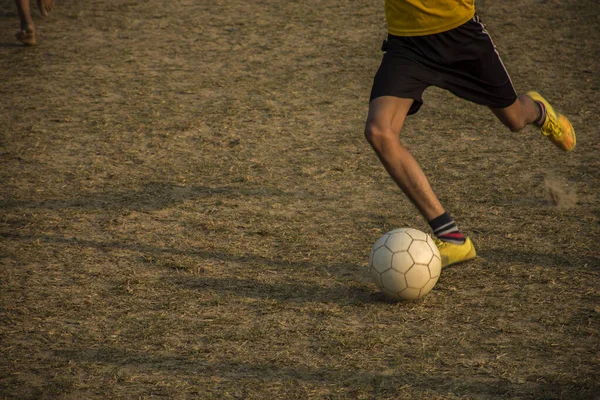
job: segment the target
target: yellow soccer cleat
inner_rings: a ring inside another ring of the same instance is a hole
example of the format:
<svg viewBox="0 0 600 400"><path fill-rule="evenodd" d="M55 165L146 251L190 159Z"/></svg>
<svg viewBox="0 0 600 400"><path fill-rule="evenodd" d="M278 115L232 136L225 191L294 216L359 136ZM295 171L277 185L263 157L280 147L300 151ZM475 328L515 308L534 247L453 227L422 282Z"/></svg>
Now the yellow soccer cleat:
<svg viewBox="0 0 600 400"><path fill-rule="evenodd" d="M546 116L541 128L541 133L550 139L556 146L565 151L570 151L574 149L576 145L576 138L574 130L568 119L563 114L557 114L549 103L537 92L532 91L527 93L527 95L536 101L543 103L546 110Z"/></svg>
<svg viewBox="0 0 600 400"><path fill-rule="evenodd" d="M473 244L470 238L466 238L465 244L456 244L448 242L445 242L439 239L434 239L440 253L442 261L442 267L445 267L472 259L476 257L476 252Z"/></svg>

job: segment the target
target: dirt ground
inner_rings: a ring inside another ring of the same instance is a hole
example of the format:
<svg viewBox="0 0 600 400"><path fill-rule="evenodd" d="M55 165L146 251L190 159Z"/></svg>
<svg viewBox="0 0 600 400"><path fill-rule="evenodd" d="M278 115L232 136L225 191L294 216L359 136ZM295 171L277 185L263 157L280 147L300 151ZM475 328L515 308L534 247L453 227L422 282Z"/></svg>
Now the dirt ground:
<svg viewBox="0 0 600 400"><path fill-rule="evenodd" d="M494 39L518 91L538 90L571 119L579 137L576 151L565 155L532 128L516 135L503 127L489 111L436 89L426 91L424 108L408 121L402 138L423 166L444 205L476 243L478 259L443 271L436 288L420 302L388 303L370 280L366 269L370 247L386 230L406 226L428 231L426 223L390 180L362 135L370 86L381 57L380 46L385 34L383 1L349 0L80 1L60 0L49 18L42 19L34 6L39 46L24 48L13 38L19 22L12 0L0 0L0 399L22 399L595 399L600 391L599 336L600 221L599 66L600 19L596 0L477 0L480 15Z"/></svg>

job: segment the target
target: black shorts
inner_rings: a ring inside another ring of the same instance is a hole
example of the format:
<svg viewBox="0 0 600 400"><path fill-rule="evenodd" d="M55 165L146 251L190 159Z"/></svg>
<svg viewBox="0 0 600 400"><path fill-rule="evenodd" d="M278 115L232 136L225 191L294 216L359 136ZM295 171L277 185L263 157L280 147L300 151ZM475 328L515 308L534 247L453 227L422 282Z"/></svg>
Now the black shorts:
<svg viewBox="0 0 600 400"><path fill-rule="evenodd" d="M434 86L447 90L459 97L475 103L494 108L502 108L510 106L516 101L517 95L509 76L489 35L476 14L472 19L457 28L437 34L412 37L402 37L389 35L381 48L385 53L374 79L370 100L382 96L392 96L415 100L408 114L415 114L423 103L422 94L427 87Z"/></svg>

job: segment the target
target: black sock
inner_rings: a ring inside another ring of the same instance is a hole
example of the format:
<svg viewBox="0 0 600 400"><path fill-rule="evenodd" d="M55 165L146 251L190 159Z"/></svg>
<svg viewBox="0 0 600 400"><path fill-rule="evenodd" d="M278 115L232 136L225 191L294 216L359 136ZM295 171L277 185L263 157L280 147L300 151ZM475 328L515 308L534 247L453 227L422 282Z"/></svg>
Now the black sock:
<svg viewBox="0 0 600 400"><path fill-rule="evenodd" d="M437 238L443 241L458 244L462 244L465 242L466 238L460 231L454 221L446 211L445 213L428 222L434 234Z"/></svg>
<svg viewBox="0 0 600 400"><path fill-rule="evenodd" d="M542 102L536 101L535 102L539 108L540 112L540 118L536 121L534 123L536 126L541 127L545 121L546 117L546 109L545 105Z"/></svg>

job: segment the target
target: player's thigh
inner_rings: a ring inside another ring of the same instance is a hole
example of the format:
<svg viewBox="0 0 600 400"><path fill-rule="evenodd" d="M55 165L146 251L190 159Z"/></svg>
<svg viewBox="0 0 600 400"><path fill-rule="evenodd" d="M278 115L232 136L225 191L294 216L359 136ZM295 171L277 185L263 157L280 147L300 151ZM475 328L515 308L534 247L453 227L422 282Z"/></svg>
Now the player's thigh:
<svg viewBox="0 0 600 400"><path fill-rule="evenodd" d="M375 130L388 133L399 134L406 118L413 103L413 99L394 97L396 96L382 96L374 99L370 102L367 120L367 131L371 130Z"/></svg>

